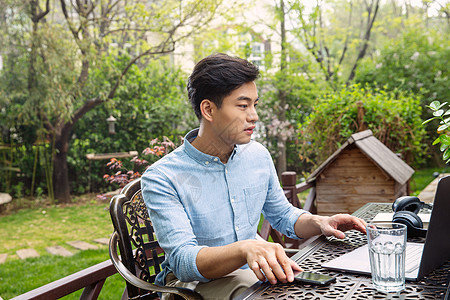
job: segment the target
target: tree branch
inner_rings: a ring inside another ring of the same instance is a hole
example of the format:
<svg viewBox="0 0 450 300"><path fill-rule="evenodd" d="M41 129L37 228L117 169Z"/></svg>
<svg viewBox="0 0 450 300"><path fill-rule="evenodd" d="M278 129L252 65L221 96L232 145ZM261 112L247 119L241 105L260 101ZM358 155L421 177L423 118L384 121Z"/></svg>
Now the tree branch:
<svg viewBox="0 0 450 300"><path fill-rule="evenodd" d="M356 69L359 61L365 56L369 43L371 32L374 22L376 18L379 7L379 0L375 0L375 9L372 17L368 22L366 31L362 48L359 52L355 62L353 66L347 81L348 84L354 78ZM373 7L373 3L372 1L372 5Z"/></svg>
<svg viewBox="0 0 450 300"><path fill-rule="evenodd" d="M74 37L77 44L79 44L80 39L78 34L80 30L81 29L76 30L71 22L68 14L66 5L65 0L60 0L62 11L65 18L67 22L69 29Z"/></svg>
<svg viewBox="0 0 450 300"><path fill-rule="evenodd" d="M32 21L36 23L37 23L49 13L50 9L49 4L49 0L47 0L46 3L46 7L45 11L44 11L37 15L32 17Z"/></svg>
<svg viewBox="0 0 450 300"><path fill-rule="evenodd" d="M349 32L350 30L347 30L346 38L345 39L343 51L337 65L336 70L336 72L337 74L342 64L344 58L346 54L346 52L348 48ZM350 8L349 17L348 28L350 29L351 27L352 18L353 6L352 0L350 0Z"/></svg>

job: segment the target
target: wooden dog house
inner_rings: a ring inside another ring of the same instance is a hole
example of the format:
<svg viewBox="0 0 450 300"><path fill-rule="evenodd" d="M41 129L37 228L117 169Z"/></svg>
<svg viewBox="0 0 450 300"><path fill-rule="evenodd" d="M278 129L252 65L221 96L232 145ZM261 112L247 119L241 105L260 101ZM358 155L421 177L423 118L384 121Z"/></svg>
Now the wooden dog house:
<svg viewBox="0 0 450 300"><path fill-rule="evenodd" d="M367 130L352 135L341 147L324 162L308 177L307 182L315 183L316 191L316 206L319 214L328 215L339 213L352 213L368 202L393 202L396 198L409 194L409 182L414 170L381 142L374 137L371 130Z"/></svg>

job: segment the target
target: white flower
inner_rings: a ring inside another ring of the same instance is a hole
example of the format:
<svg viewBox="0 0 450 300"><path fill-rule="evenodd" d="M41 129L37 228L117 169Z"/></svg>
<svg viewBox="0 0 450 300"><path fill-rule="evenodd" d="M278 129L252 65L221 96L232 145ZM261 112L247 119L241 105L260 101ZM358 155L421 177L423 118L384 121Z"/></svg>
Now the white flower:
<svg viewBox="0 0 450 300"><path fill-rule="evenodd" d="M419 56L420 55L419 52L416 51L411 57L410 59L414 61L417 60L417 59Z"/></svg>
<svg viewBox="0 0 450 300"><path fill-rule="evenodd" d="M377 63L379 64L376 64L375 68L376 66L376 69L380 69L381 68L383 64L381 63Z"/></svg>

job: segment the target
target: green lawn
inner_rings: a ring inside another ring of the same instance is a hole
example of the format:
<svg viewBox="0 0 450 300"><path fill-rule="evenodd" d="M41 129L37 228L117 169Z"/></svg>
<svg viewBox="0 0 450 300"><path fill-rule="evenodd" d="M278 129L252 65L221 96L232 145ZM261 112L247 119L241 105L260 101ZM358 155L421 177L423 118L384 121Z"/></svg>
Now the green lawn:
<svg viewBox="0 0 450 300"><path fill-rule="evenodd" d="M80 240L92 243L93 239L104 237L109 237L113 229L109 216L108 203L99 203L95 199L86 203L61 207L54 206L37 209L24 209L5 216L0 216L0 253L7 253L8 257L5 263L0 265L0 297L6 300L71 274L103 261L109 259L107 246L100 246L99 250L79 251L67 245L68 241ZM411 188L414 194L417 194L434 179L433 172L445 172L450 173L450 169L434 168L416 171L411 182ZM118 299L122 294L125 284L122 278L117 274L107 279L100 295L99 299ZM46 252L45 247L56 245L63 246L76 254L71 257L64 257L52 256ZM15 251L24 248L35 248L42 257L19 260ZM64 298L65 299L79 299L81 290ZM301 195L304 199L308 192Z"/></svg>
<svg viewBox="0 0 450 300"><path fill-rule="evenodd" d="M92 201L86 204L61 207L49 207L38 209L24 209L9 215L0 217L0 253L8 254L6 262L0 265L0 297L6 300L96 264L109 259L107 246L98 244L99 250L78 251L65 243L69 241L79 240L94 243L92 239L109 237L113 230L108 209L108 203L99 203ZM99 298L104 299L119 299L126 285L120 275L116 274L106 280ZM63 246L75 254L71 257L54 256L47 253L44 247L58 245ZM24 260L17 259L16 251L24 248L34 248L41 256L37 258L31 258ZM81 291L68 296L63 299L79 299Z"/></svg>
<svg viewBox="0 0 450 300"><path fill-rule="evenodd" d="M447 167L443 168L431 168L419 170L416 171L413 176L410 182L411 192L411 194L416 195L418 195L429 183L435 179L436 178L432 175L436 172L441 173L450 173L450 167Z"/></svg>
<svg viewBox="0 0 450 300"><path fill-rule="evenodd" d="M69 275L106 260L109 259L107 248L99 250L89 250L81 251L70 257L64 257L47 255L43 255L38 258L31 258L24 260L9 260L0 266L0 296L6 300ZM106 279L98 299L120 299L125 287L125 283L118 273ZM80 290L61 299L79 299L82 291Z"/></svg>

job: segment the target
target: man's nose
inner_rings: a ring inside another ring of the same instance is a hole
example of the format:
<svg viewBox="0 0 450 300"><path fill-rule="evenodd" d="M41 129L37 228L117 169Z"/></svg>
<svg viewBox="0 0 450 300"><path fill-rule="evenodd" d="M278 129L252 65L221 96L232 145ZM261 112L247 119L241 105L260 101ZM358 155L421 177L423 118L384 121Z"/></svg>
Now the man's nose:
<svg viewBox="0 0 450 300"><path fill-rule="evenodd" d="M258 114L257 113L256 108L253 107L249 112L247 116L247 121L250 122L255 122L259 120Z"/></svg>

